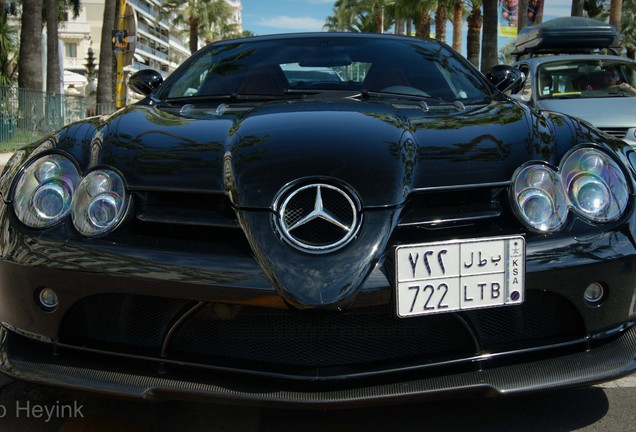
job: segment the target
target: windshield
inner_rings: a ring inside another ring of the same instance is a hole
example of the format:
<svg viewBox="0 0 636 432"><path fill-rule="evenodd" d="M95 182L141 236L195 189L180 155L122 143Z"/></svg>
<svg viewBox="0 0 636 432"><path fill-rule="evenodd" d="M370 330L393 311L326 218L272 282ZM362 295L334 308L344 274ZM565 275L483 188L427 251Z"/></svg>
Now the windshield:
<svg viewBox="0 0 636 432"><path fill-rule="evenodd" d="M490 91L483 79L455 53L440 44L409 38L316 37L242 40L208 46L177 70L158 94L159 98L170 100L233 97L247 98L251 96L289 97L295 95L337 91L360 92L383 92L392 94L434 98L447 101L469 101L482 100L489 95Z"/></svg>
<svg viewBox="0 0 636 432"><path fill-rule="evenodd" d="M636 72L635 63L617 60L599 60L590 59L586 60L571 60L549 63L540 66L537 71L537 84L539 99L570 98L587 98L636 96L635 82L636 78Z"/></svg>

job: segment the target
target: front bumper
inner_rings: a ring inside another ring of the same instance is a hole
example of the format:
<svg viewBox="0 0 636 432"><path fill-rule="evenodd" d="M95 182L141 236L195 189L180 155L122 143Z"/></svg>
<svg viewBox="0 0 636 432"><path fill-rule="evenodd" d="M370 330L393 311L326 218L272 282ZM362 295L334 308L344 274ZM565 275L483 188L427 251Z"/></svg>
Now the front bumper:
<svg viewBox="0 0 636 432"><path fill-rule="evenodd" d="M2 327L2 371L14 378L44 384L149 400L186 399L218 400L225 402L248 402L263 405L281 405L297 407L345 407L377 403L400 402L473 394L489 396L500 396L592 384L621 377L636 371L636 327L625 328L610 342L582 352L532 362L472 371L449 375L442 374L425 378L410 379L406 377L392 382L350 384L321 388L317 386L302 387L263 382L256 384L230 380L222 377L215 379L201 379L201 375L191 375L189 380L140 370L130 371L101 369L88 362L38 359L38 355L12 354L12 344L17 336Z"/></svg>
<svg viewBox="0 0 636 432"><path fill-rule="evenodd" d="M527 302L518 306L422 318L395 319L392 286L389 275L377 267L367 279L350 311L290 311L250 256L221 249L213 255L192 251L188 254L149 253L114 242L61 243L28 238L10 258L0 262L0 316L3 321L0 370L14 378L45 384L153 400L185 398L305 407L340 407L480 394L494 396L591 384L616 378L634 372L636 353L636 272L636 257L631 237L619 229L615 233L528 243ZM584 303L584 289L594 281L601 281L610 294L600 307L592 308ZM57 292L61 305L52 313L38 308L36 292L45 286ZM305 351L326 337L331 355L324 363L304 363L321 351ZM259 347L235 357L222 350L245 344L244 339ZM360 315L377 316L371 308L384 308L383 321L359 322ZM216 315L214 305L236 307L240 314ZM246 313L250 310L267 311L267 316L256 324L242 324L243 317L252 323L257 316ZM342 368L343 348L356 351L352 360ZM367 339L386 329L376 343L366 345ZM395 354L390 343L398 338L402 352ZM262 359L262 345L268 345L269 365ZM351 329L358 345L351 349L348 337ZM203 305L196 313L188 313L195 303ZM293 346L286 345L289 335L297 336ZM156 307L151 317L146 316L150 305ZM182 322L182 333L171 332ZM139 307L123 310L123 305L133 304ZM139 329L141 337L126 330ZM148 334L157 336L151 346ZM287 352L297 356L288 362ZM369 351L378 357L367 358Z"/></svg>

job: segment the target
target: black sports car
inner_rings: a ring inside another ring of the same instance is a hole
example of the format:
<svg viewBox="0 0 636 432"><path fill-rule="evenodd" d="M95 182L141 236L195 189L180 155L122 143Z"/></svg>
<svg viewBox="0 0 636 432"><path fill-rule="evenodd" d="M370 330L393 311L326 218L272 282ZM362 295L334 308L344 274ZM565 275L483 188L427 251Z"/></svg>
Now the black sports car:
<svg viewBox="0 0 636 432"><path fill-rule="evenodd" d="M523 75L509 66L496 66L487 78L444 43L401 36L321 33L258 37L213 43L195 54L164 82L155 71L139 71L128 84L148 97L114 114L74 123L15 154L0 178L0 299L2 370L17 379L148 399L196 398L303 406L342 406L476 393L494 395L589 384L630 374L636 366L636 274L635 153L627 144L564 114L534 111L501 93L520 84Z"/></svg>

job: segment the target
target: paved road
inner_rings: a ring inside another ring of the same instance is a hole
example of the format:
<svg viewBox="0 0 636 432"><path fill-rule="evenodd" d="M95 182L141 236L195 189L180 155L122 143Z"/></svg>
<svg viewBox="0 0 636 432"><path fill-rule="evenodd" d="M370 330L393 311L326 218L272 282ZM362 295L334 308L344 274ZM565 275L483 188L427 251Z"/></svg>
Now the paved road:
<svg viewBox="0 0 636 432"><path fill-rule="evenodd" d="M308 431L343 432L391 431L410 432L442 431L507 432L563 432L567 431L632 432L636 429L636 376L598 386L503 399L472 399L383 407L384 408L323 411L280 410L179 402L169 402L157 404L104 398L55 390L11 381L0 376L0 431L5 432L107 432L230 431L242 432L263 431L289 432Z"/></svg>

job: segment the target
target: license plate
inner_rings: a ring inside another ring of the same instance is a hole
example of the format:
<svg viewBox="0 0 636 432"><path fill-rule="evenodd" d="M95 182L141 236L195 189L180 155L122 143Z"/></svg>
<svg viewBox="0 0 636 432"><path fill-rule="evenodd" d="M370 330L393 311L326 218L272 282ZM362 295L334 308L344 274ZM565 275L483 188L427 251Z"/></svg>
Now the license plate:
<svg viewBox="0 0 636 432"><path fill-rule="evenodd" d="M399 246L395 250L397 302L397 313L399 317L407 317L482 308L521 304L524 300L525 250L525 239L519 235L506 237L484 238Z"/></svg>

